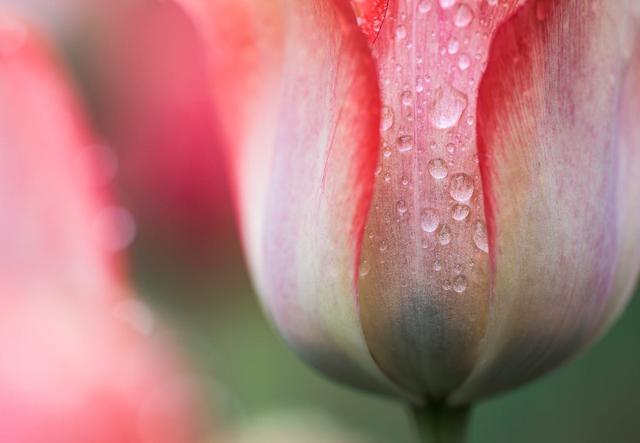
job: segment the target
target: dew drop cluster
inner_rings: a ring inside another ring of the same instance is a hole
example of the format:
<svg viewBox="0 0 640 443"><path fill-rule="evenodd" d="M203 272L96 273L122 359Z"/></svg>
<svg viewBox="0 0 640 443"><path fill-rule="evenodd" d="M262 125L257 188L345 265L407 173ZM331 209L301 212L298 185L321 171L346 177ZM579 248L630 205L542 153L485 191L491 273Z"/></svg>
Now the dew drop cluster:
<svg viewBox="0 0 640 443"><path fill-rule="evenodd" d="M427 286L427 293L434 296L474 295L470 289L488 262L489 242L486 225L481 169L476 148L476 111L477 89L487 62L490 37L501 21L517 7L517 0L409 0L389 3L398 10L389 11L372 50L378 66L383 104L380 123L381 147L371 210L365 231L364 252L360 275L369 278L375 273L378 282L394 281L411 292Z"/></svg>

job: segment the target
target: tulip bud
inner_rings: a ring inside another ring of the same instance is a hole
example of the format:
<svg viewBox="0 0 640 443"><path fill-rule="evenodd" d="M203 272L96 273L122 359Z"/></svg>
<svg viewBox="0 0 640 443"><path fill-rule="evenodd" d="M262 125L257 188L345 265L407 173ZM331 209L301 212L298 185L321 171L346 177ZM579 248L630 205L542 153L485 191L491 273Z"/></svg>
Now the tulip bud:
<svg viewBox="0 0 640 443"><path fill-rule="evenodd" d="M201 25L210 50L213 97L230 147L229 157L247 255L260 296L285 338L310 362L332 376L370 389L394 392L414 402L463 407L486 396L511 388L549 371L591 343L621 311L629 297L640 268L640 127L632 121L640 105L640 60L637 1L561 1L353 0L356 19L343 1L249 1L183 0ZM368 41L354 30L359 22Z"/></svg>

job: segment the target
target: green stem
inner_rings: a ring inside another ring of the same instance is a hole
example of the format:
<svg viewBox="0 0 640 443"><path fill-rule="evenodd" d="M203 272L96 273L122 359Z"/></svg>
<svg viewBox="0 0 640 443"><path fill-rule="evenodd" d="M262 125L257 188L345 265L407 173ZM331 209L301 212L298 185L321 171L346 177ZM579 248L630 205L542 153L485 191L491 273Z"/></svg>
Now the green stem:
<svg viewBox="0 0 640 443"><path fill-rule="evenodd" d="M440 405L431 405L424 408L417 408L412 411L415 419L420 437L422 443L463 443L467 441L467 431L470 415L470 408L451 408Z"/></svg>

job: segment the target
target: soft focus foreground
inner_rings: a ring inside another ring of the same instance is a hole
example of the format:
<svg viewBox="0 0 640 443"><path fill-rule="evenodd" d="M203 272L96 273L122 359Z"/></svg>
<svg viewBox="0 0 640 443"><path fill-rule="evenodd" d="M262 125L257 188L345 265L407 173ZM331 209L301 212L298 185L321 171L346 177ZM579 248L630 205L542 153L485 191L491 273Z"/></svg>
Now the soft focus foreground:
<svg viewBox="0 0 640 443"><path fill-rule="evenodd" d="M201 441L204 436L194 387L189 382L190 374L159 335L161 329L148 309L129 292L118 251L123 236L128 236L128 223L120 223L126 212L112 203L104 184L101 164L95 161L94 142L79 108L58 67L31 31L21 22L9 16L0 15L0 221L2 244L0 265L0 439L5 442L106 443L180 443Z"/></svg>
<svg viewBox="0 0 640 443"><path fill-rule="evenodd" d="M179 325L182 338L187 341L194 361L210 380L217 380L213 389L206 388L210 399L231 424L243 430L229 433L249 441L268 441L266 435L276 435L275 441L284 441L287 428L299 442L300 420L288 414L279 415L277 420L260 421L255 426L255 419L270 411L305 408L321 412L329 418L313 425L303 425L303 432L311 430L315 436L322 434L318 426L326 430L333 440L340 441L331 430L337 422L360 431L354 441L389 442L413 442L414 438L403 410L396 404L339 387L320 377L298 362L274 335L259 311L238 260L228 260L227 266L216 266L206 278L192 279L184 267L174 266L158 269L158 244L135 243L137 275L148 301L159 307ZM606 441L635 442L640 434L635 413L640 407L640 386L636 374L640 372L640 355L634 352L640 332L640 305L635 301L612 333L590 353L552 375L521 390L483 404L475 415L471 442L513 441L515 434L521 442L557 441L594 442ZM144 41L148 27L142 25L144 17L161 14L168 18L167 28L148 43L157 53L158 60L162 60L163 50L170 46L172 32L193 32L186 17L169 3L133 1L124 3L121 13L126 17L133 10L138 10L130 29L138 35L135 44ZM108 95L109 86L95 79L96 72L88 70L84 61L75 74L84 78L97 114L104 113L105 103L94 98ZM135 51L133 43L118 44L111 63L125 78L142 75L134 70L127 75L127 65L140 59L130 54ZM237 257L238 250L224 241L233 235L224 223L214 232L216 253L228 257ZM147 123L134 124L123 119L130 133L143 138L154 131ZM85 59L99 66L105 53L87 50ZM149 85L168 71L159 68L146 73ZM65 307L43 305L47 319ZM197 187L193 197L211 201L206 191ZM176 56L176 52L167 51L167 66ZM123 94L136 101L136 88ZM146 235L145 223L139 223L138 235ZM121 187L124 200L130 199L128 187ZM39 305L26 307L23 311L38 312ZM188 149L176 137L174 147ZM169 211L164 216L163 223L176 214ZM180 120L180 108L176 107L175 122ZM106 137L117 152L120 146ZM352 441L351 432L346 432L345 441ZM230 218L230 214L222 212L217 216ZM102 32L107 36L110 31L108 25ZM163 194L159 192L154 198L162 200ZM155 105L145 110L151 115ZM97 329L107 322L96 322ZM77 60L75 49L69 53ZM51 394L51 402L55 402L56 394ZM130 146L139 146L135 139ZM186 80L175 78L177 84Z"/></svg>

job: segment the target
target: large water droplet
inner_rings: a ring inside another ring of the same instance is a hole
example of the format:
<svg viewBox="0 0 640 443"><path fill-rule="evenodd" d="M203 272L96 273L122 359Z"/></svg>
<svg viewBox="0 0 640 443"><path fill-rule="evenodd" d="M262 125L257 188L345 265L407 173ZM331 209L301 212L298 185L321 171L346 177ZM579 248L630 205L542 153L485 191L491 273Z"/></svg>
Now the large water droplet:
<svg viewBox="0 0 640 443"><path fill-rule="evenodd" d="M430 111L430 121L435 128L443 129L447 129L456 125L467 106L467 96L462 92L450 86L446 86L437 89L434 94L434 99Z"/></svg>
<svg viewBox="0 0 640 443"><path fill-rule="evenodd" d="M421 229L425 232L431 233L435 231L439 223L439 220L436 213L434 209L425 209L421 215Z"/></svg>
<svg viewBox="0 0 640 443"><path fill-rule="evenodd" d="M441 271L442 267L442 264L440 260L436 259L433 264L433 270L437 272Z"/></svg>
<svg viewBox="0 0 640 443"><path fill-rule="evenodd" d="M407 152L413 149L413 139L412 137L408 135L403 135L405 136L400 136L397 141L397 150L400 152Z"/></svg>
<svg viewBox="0 0 640 443"><path fill-rule="evenodd" d="M469 6L465 4L461 4L458 8L454 16L454 22L455 26L460 27L465 27L469 25L473 19L474 15L472 10Z"/></svg>
<svg viewBox="0 0 640 443"><path fill-rule="evenodd" d="M442 179L448 175L448 171L445 160L438 158L429 161L428 165L428 169L431 176L436 179Z"/></svg>
<svg viewBox="0 0 640 443"><path fill-rule="evenodd" d="M462 221L466 219L470 212L470 207L466 205L462 204L458 204L454 205L451 212L452 212L452 218L457 221Z"/></svg>
<svg viewBox="0 0 640 443"><path fill-rule="evenodd" d="M462 293L466 290L467 286L467 278L463 275L461 274L456 277L453 281L452 287L454 291L458 293Z"/></svg>
<svg viewBox="0 0 640 443"><path fill-rule="evenodd" d="M482 221L478 221L475 226L473 236L473 240L476 247L484 252L489 253L487 230L485 225Z"/></svg>
<svg viewBox="0 0 640 443"><path fill-rule="evenodd" d="M380 126L382 131L386 131L390 129L393 125L394 121L394 114L392 109L387 106L383 106L381 112L381 124Z"/></svg>
<svg viewBox="0 0 640 443"><path fill-rule="evenodd" d="M474 182L472 178L468 175L463 173L457 173L451 177L449 188L450 194L453 199L459 202L464 202L470 199L473 194L474 190Z"/></svg>

